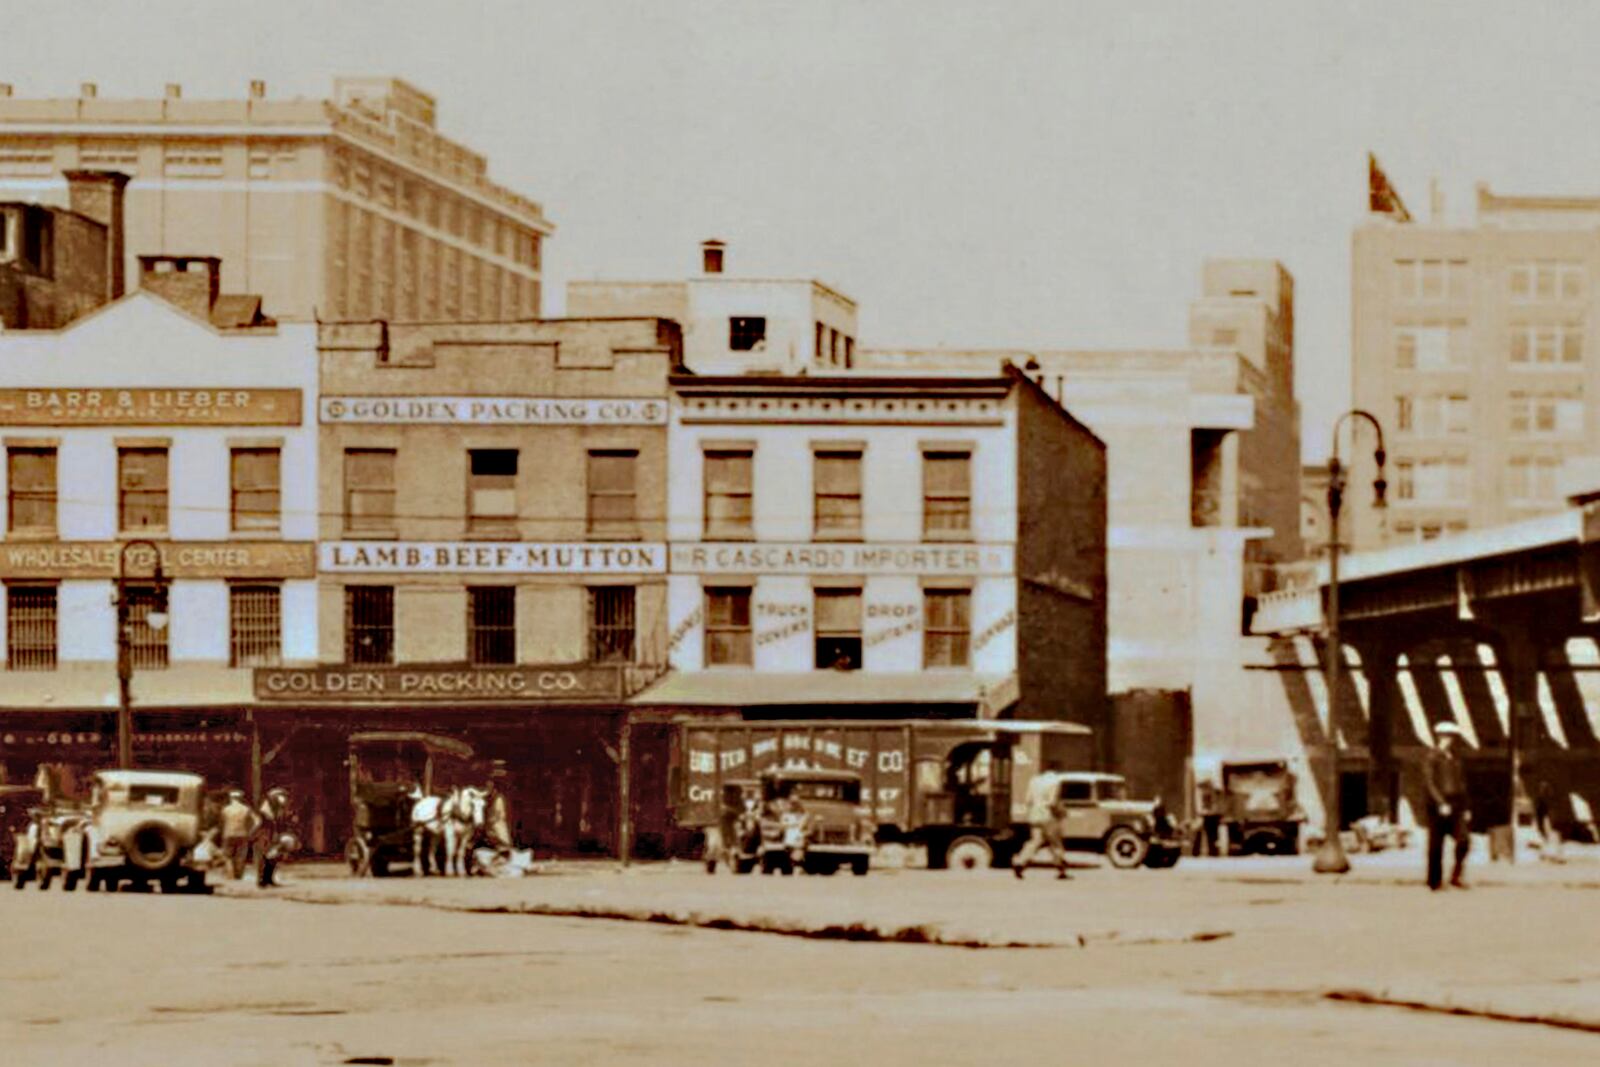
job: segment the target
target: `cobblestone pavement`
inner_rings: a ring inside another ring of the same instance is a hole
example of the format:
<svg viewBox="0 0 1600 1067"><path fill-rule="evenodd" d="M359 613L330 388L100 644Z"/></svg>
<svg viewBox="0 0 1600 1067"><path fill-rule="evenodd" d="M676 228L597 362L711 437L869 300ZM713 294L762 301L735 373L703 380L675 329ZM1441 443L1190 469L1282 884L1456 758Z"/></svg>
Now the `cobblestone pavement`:
<svg viewBox="0 0 1600 1067"><path fill-rule="evenodd" d="M1479 867L1473 891L1430 894L1417 884L1415 856L1359 857L1353 877L1313 878L1307 859L1184 861L1175 871L1122 871L1083 865L1067 883L1040 869L1020 884L1003 872L876 871L866 878L708 877L695 865L556 864L525 880L347 879L330 866L289 867L290 886L267 892L232 882L211 898L23 891L1 897L10 961L0 981L0 1060L8 1064L63 1063L282 1065L387 1062L419 1064L623 1063L989 1063L1043 1055L1059 1061L1231 1063L1293 1057L1296 1063L1583 1063L1600 1058L1600 925L1593 920L1600 859L1576 853L1566 866ZM968 945L1027 944L1037 948L947 947L939 941Z"/></svg>

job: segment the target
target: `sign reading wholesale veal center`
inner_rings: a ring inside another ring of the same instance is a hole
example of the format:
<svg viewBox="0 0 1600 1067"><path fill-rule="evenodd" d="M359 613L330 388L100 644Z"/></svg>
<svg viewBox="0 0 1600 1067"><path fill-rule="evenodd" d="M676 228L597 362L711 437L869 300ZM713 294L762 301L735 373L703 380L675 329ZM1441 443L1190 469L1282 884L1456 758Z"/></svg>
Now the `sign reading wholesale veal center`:
<svg viewBox="0 0 1600 1067"><path fill-rule="evenodd" d="M298 389L166 387L154 388L23 388L0 388L0 424L11 426L26 425L75 426L179 425L245 426L250 425L299 425L301 421L302 392Z"/></svg>
<svg viewBox="0 0 1600 1067"><path fill-rule="evenodd" d="M313 542L160 542L159 546L162 570L167 578L310 578L315 576L315 554ZM0 544L0 579L95 579L116 577L122 545L114 542L41 542ZM135 545L127 551L127 574L145 576L154 569L153 553L143 545Z"/></svg>
<svg viewBox="0 0 1600 1067"><path fill-rule="evenodd" d="M320 402L320 418L323 423L386 424L561 425L665 425L667 418L667 402L662 399L634 398L593 399L502 396L358 396L324 396Z"/></svg>
<svg viewBox="0 0 1600 1067"><path fill-rule="evenodd" d="M254 673L254 689L257 700L302 702L368 700L402 700L422 702L527 701L616 701L622 698L622 674L617 668L588 666L479 667L434 664L411 666L322 666L310 668L258 668Z"/></svg>
<svg viewBox="0 0 1600 1067"><path fill-rule="evenodd" d="M480 574L656 574L665 572L667 553L665 544L645 542L423 542L342 541L319 544L320 568L325 573L405 573L420 572Z"/></svg>
<svg viewBox="0 0 1600 1067"><path fill-rule="evenodd" d="M861 543L843 544L809 543L685 543L671 545L671 568L674 573L827 575L831 574L896 575L1005 576L1014 573L1014 549L1006 544Z"/></svg>

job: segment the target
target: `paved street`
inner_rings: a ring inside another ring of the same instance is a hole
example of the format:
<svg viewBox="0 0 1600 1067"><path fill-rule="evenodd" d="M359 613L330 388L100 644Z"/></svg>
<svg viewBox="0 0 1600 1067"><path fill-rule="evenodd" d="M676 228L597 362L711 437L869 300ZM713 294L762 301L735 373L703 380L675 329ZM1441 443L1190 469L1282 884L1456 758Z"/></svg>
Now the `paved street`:
<svg viewBox="0 0 1600 1067"><path fill-rule="evenodd" d="M268 895L237 884L210 898L21 891L4 896L9 964L0 993L5 1063L249 1064L796 1063L971 1063L1049 1055L1055 1062L1236 1062L1246 1041L1251 1060L1322 1064L1576 1064L1600 1057L1600 928L1589 914L1600 901L1599 862L1579 855L1569 866L1484 869L1473 892L1430 895L1405 878L1412 856L1363 858L1354 877L1335 883L1307 876L1304 860L1186 862L1171 873L1082 867L1070 884L1037 870L1022 885L1000 872L967 875L899 869L857 878L708 877L691 865L559 865L527 880L351 880L319 867L290 868L291 886ZM838 938L911 937L971 944L1028 943L1046 948L965 948ZM655 920L647 923L575 917L584 913Z"/></svg>

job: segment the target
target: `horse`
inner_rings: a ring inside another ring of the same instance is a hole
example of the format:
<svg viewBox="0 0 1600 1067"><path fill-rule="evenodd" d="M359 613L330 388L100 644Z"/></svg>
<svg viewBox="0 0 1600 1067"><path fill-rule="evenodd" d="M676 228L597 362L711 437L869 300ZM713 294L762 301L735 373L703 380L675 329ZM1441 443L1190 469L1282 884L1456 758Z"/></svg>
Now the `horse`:
<svg viewBox="0 0 1600 1067"><path fill-rule="evenodd" d="M412 833L413 849L413 870L416 875L421 876L428 874L431 866L430 859L433 855L436 844L444 830L441 814L445 798L424 793L419 784L403 795L412 802L409 821Z"/></svg>
<svg viewBox="0 0 1600 1067"><path fill-rule="evenodd" d="M468 853L473 840L484 830L489 790L467 786L455 788L443 802L440 809L446 860L444 874L464 877L468 872Z"/></svg>

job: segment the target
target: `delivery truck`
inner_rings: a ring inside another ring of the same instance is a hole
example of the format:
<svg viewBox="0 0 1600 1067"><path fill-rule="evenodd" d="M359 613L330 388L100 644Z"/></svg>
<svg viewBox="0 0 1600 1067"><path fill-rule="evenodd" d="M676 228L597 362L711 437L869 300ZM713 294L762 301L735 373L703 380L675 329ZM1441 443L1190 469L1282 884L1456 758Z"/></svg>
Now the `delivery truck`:
<svg viewBox="0 0 1600 1067"><path fill-rule="evenodd" d="M876 827L876 842L924 845L930 867L946 867L954 856L961 867L1004 865L1028 837L1026 794L1033 775L1054 766L1057 770L1090 769L1093 761L1091 730L1076 723L981 720L876 720L834 719L774 721L684 720L677 723L674 811L679 825L704 831L724 822L724 784L759 779L764 772L785 768L813 768L854 772L861 778L861 804Z"/></svg>

